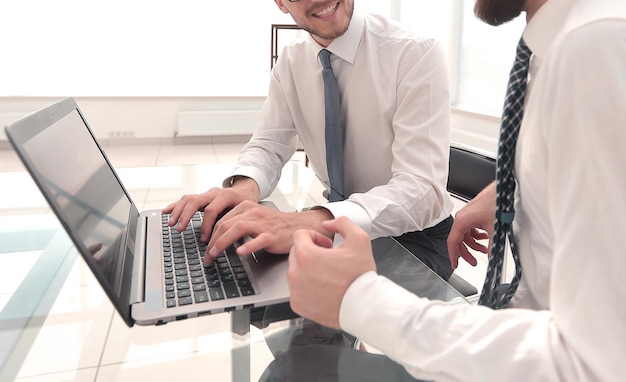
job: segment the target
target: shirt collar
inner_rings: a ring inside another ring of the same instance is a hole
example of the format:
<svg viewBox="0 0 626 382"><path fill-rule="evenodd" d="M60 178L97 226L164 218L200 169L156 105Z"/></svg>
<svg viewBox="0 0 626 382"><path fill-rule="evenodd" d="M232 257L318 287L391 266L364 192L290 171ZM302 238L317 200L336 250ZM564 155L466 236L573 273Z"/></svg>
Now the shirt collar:
<svg viewBox="0 0 626 382"><path fill-rule="evenodd" d="M353 65L358 48L363 35L364 25L364 16L355 10L347 30L343 35L333 40L327 48L330 52ZM318 52L325 48L320 45L309 35L309 40Z"/></svg>
<svg viewBox="0 0 626 382"><path fill-rule="evenodd" d="M535 14L527 25L523 34L524 40L535 56L541 59L543 59L560 31L564 25L568 14L573 5L576 0L548 0Z"/></svg>

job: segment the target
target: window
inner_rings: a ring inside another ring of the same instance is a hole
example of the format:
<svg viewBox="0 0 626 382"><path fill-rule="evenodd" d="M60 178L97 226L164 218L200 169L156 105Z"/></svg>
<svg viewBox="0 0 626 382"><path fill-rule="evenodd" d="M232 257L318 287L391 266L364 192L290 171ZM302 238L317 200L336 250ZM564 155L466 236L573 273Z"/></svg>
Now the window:
<svg viewBox="0 0 626 382"><path fill-rule="evenodd" d="M517 43L522 34L525 24L525 20L523 16L507 24L496 27L492 27L476 18L473 14L473 1L456 1L460 11L457 38L453 43L457 53L452 62L454 95L453 103L458 107L474 111L499 115L502 109L510 70L513 63Z"/></svg>
<svg viewBox="0 0 626 382"><path fill-rule="evenodd" d="M267 92L269 73L270 24L275 23L293 23L293 19L279 10L272 0L242 0L232 1L184 0L171 1L161 0L21 0L0 2L0 48L2 55L0 62L0 96L165 96L265 96ZM388 14L390 0L355 0L363 10Z"/></svg>
<svg viewBox="0 0 626 382"><path fill-rule="evenodd" d="M0 2L0 46L3 58L0 62L0 97L15 96L97 96L108 97L131 96L266 96L268 83L271 24L292 24L292 18L282 13L271 0L245 0L216 2L204 0L107 0L21 0ZM486 113L499 113L516 44L524 25L523 18L495 29L474 18L471 0L355 0L356 7L364 12L372 12L398 19L419 35L436 37L448 47L454 104L458 107Z"/></svg>
<svg viewBox="0 0 626 382"><path fill-rule="evenodd" d="M402 0L400 7L401 21L413 29L416 34L435 37L448 46L449 63L453 106L481 113L497 114L501 111L508 78L508 73L513 61L515 48L526 21L521 17L508 24L497 27L489 26L475 17L473 13L474 1L466 0Z"/></svg>

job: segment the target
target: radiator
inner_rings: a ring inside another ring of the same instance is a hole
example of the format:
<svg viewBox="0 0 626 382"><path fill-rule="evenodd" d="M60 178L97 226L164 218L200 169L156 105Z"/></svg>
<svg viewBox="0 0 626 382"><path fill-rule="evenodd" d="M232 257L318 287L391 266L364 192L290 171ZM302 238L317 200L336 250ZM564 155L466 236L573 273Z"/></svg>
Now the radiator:
<svg viewBox="0 0 626 382"><path fill-rule="evenodd" d="M3 113L0 113L0 141L8 141L5 132L5 126L18 120L29 114L27 113L20 113L7 112Z"/></svg>
<svg viewBox="0 0 626 382"><path fill-rule="evenodd" d="M176 132L177 137L211 136L236 135L248 135L252 133L257 125L261 112L260 110L237 110L225 111L221 110L219 111L186 111L178 113L178 118Z"/></svg>

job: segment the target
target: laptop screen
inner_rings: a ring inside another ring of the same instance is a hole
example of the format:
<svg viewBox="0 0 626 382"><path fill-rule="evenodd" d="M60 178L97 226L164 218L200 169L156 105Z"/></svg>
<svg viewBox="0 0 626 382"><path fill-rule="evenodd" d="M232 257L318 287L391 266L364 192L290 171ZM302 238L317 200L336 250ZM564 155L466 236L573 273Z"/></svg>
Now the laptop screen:
<svg viewBox="0 0 626 382"><path fill-rule="evenodd" d="M31 169L37 172L40 185L45 191L48 200L62 217L74 240L80 241L93 257L93 264L100 270L100 274L110 285L110 289L119 295L121 285L121 263L120 246L125 238L129 216L132 211L131 202L113 173L77 109L73 110L23 143L22 152L28 159Z"/></svg>

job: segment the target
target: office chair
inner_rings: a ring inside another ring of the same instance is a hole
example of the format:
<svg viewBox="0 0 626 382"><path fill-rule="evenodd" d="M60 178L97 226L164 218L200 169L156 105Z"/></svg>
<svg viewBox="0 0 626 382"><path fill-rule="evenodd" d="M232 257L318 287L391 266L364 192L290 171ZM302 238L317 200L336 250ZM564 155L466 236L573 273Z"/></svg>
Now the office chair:
<svg viewBox="0 0 626 382"><path fill-rule="evenodd" d="M496 159L488 153L481 152L476 148L453 142L452 141L450 151L448 183L447 188L450 194L454 197L466 202L472 199L488 185L495 180L496 170ZM447 282L451 285L466 297L479 293L475 287L459 276L453 273Z"/></svg>

